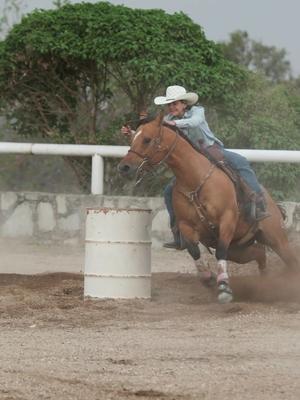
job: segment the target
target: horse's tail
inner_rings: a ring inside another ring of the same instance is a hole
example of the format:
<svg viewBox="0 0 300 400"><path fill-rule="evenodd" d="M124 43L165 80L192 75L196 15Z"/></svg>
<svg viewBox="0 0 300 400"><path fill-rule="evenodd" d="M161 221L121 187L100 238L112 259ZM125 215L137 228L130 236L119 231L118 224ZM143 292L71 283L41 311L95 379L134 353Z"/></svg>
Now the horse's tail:
<svg viewBox="0 0 300 400"><path fill-rule="evenodd" d="M282 216L283 220L286 220L287 218L287 213L285 208L282 203L278 203L276 204L280 211Z"/></svg>

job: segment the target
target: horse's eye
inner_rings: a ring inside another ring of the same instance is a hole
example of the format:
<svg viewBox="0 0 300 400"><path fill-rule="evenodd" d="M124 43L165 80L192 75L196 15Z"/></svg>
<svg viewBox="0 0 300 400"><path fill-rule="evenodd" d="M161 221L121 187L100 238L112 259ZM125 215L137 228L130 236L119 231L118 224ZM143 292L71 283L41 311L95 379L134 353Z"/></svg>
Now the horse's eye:
<svg viewBox="0 0 300 400"><path fill-rule="evenodd" d="M151 142L151 138L147 137L146 136L143 140L143 144L149 144Z"/></svg>

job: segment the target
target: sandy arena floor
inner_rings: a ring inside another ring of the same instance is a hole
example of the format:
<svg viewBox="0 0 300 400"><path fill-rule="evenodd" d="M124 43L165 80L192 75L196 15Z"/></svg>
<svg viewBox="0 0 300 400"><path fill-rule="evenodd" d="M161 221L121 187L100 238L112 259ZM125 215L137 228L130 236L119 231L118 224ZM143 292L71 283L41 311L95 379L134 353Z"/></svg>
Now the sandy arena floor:
<svg viewBox="0 0 300 400"><path fill-rule="evenodd" d="M195 274L192 261L186 253L167 250L153 250L152 300L106 301L83 300L83 275L66 273L31 275L1 274L0 283L0 360L0 400L70 400L139 400L211 400L270 400L300 400L300 278L281 276L282 265L273 254L269 256L271 276L265 279L259 278L255 266L239 267L231 265L232 283L236 298L234 303L222 306L216 303L215 294L201 286ZM24 272L36 272L38 268L48 271L57 271L64 267L66 271L81 270L84 258L83 250L67 247L41 246L1 241L0 246L0 271L15 271L22 267Z"/></svg>

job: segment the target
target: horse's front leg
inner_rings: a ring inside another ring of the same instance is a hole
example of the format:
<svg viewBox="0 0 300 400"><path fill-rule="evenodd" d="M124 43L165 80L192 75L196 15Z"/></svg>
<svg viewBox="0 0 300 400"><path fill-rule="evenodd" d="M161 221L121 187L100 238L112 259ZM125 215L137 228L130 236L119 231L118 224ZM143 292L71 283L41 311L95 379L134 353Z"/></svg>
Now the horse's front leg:
<svg viewBox="0 0 300 400"><path fill-rule="evenodd" d="M207 287L211 287L215 286L216 282L216 275L211 271L208 262L205 260L201 259L201 252L198 244L199 242L199 234L195 228L189 223L184 221L180 221L179 224L178 223L180 232L183 237L184 243L189 253L194 260L195 266L198 272L198 275L202 284Z"/></svg>
<svg viewBox="0 0 300 400"><path fill-rule="evenodd" d="M228 251L229 246L232 240L235 230L237 218L232 212L228 212L222 219L219 228L219 236L216 249L217 267L217 275L218 297L218 301L221 303L228 303L233 300L233 296L232 291L229 284L229 279L227 267Z"/></svg>

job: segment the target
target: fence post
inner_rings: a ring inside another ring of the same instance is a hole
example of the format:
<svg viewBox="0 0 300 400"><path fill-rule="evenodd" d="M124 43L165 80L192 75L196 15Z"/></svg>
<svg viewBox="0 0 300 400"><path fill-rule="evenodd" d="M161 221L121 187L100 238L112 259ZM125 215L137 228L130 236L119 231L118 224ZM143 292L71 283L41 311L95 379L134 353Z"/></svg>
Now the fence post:
<svg viewBox="0 0 300 400"><path fill-rule="evenodd" d="M94 154L92 157L92 164L91 185L91 193L94 194L103 194L104 171L104 162L102 157L98 154Z"/></svg>

